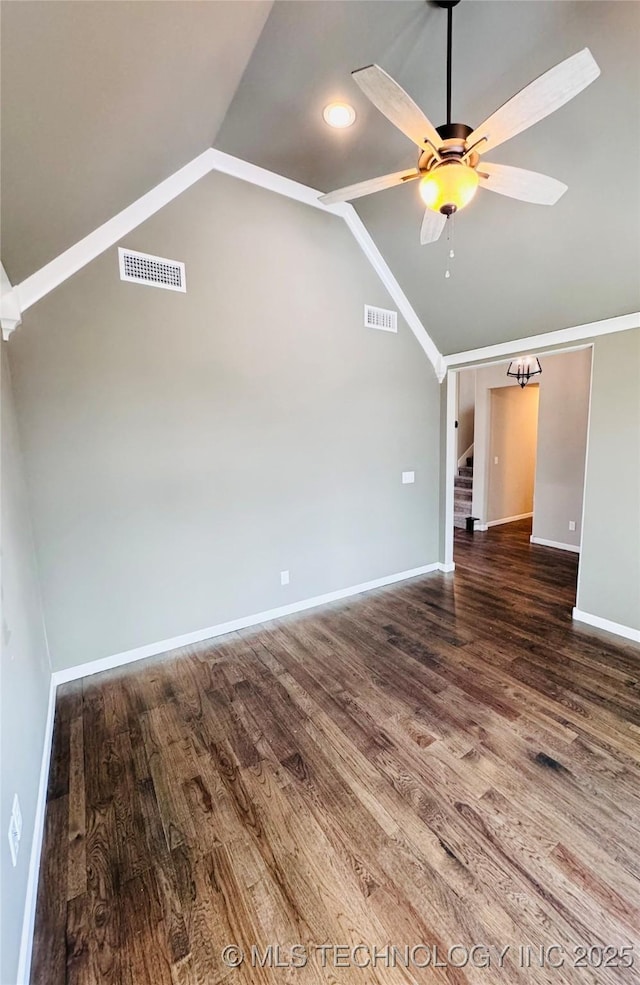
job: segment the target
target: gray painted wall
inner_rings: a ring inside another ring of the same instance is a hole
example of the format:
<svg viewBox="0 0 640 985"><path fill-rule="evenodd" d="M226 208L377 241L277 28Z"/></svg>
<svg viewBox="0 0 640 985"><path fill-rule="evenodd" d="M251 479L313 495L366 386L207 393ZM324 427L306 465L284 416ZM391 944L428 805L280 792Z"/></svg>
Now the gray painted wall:
<svg viewBox="0 0 640 985"><path fill-rule="evenodd" d="M534 501L533 536L563 544L580 547L591 368L591 348L541 358L542 369L538 423L538 443ZM570 521L575 522L575 531L568 530Z"/></svg>
<svg viewBox="0 0 640 985"><path fill-rule="evenodd" d="M0 850L1 890L0 982L8 984L17 980L18 959L46 722L51 671L44 632L32 537L21 465L21 458L11 392L11 384L5 344L0 344L1 378L1 438L2 602L0 702L1 710ZM23 820L23 829L16 868L12 866L7 836L14 792L18 794Z"/></svg>
<svg viewBox="0 0 640 985"><path fill-rule="evenodd" d="M363 328L363 303L394 306L342 220L220 174L211 174L126 238L127 247L187 262L187 295L120 282L114 247L30 310L9 344L26 464L53 669L64 668L438 560L439 436L439 387L429 363L402 319L396 335ZM416 470L415 485L401 485L402 470ZM291 571L290 586L280 586L280 570Z"/></svg>
<svg viewBox="0 0 640 985"><path fill-rule="evenodd" d="M588 447L582 548L578 587L577 608L640 631L640 329L596 339L594 348L591 408Z"/></svg>

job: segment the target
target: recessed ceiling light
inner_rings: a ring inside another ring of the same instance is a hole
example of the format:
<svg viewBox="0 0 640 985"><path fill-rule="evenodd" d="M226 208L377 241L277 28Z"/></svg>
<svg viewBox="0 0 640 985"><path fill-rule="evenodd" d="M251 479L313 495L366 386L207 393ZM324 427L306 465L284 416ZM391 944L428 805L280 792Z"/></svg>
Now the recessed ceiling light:
<svg viewBox="0 0 640 985"><path fill-rule="evenodd" d="M348 104L335 102L326 106L323 111L323 118L328 125L334 128L345 128L350 126L354 123L356 116L355 110Z"/></svg>

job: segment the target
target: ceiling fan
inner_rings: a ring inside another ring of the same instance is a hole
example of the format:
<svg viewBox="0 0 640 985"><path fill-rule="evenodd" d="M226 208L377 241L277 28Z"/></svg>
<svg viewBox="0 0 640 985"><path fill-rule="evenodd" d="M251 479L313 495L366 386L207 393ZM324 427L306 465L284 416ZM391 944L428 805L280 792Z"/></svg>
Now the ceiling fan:
<svg viewBox="0 0 640 985"><path fill-rule="evenodd" d="M452 40L453 8L460 0L435 0L437 5L447 9L447 123L436 128L405 91L383 69L374 64L353 72L352 76L363 92L386 117L419 147L420 152L417 167L361 182L323 195L319 201L329 204L351 200L420 178L420 193L426 207L419 240L424 244L438 241L448 217L469 203L479 187L534 204L554 205L568 188L564 183L543 174L501 164L492 164L481 159L483 155L552 113L575 96L599 76L601 71L587 47L552 68L513 96L477 128L451 121Z"/></svg>

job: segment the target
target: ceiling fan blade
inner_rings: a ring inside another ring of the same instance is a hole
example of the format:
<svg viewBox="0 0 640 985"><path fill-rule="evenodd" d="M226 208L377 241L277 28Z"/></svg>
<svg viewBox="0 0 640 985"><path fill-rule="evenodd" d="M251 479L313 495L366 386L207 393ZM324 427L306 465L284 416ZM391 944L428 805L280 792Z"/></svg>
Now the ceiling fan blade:
<svg viewBox="0 0 640 985"><path fill-rule="evenodd" d="M422 111L400 85L376 64L352 72L352 77L364 93L376 107L385 116L410 139L423 150L427 141L438 147L442 142L435 128Z"/></svg>
<svg viewBox="0 0 640 985"><path fill-rule="evenodd" d="M567 185L557 179L532 171L500 164L493 164L483 161L478 170L480 181L480 186L491 191L526 202L542 205L554 205L567 190Z"/></svg>
<svg viewBox="0 0 640 985"><path fill-rule="evenodd" d="M416 178L421 177L421 172L414 168L398 172L365 181L339 189L321 196L318 200L326 205L347 201L371 194Z"/></svg>
<svg viewBox="0 0 640 985"><path fill-rule="evenodd" d="M469 135L466 141L467 149L485 137L488 137L474 149L482 155L549 115L574 97L600 75L600 70L589 49L585 48L557 65L532 82L509 100Z"/></svg>
<svg viewBox="0 0 640 985"><path fill-rule="evenodd" d="M423 246L438 240L443 230L447 220L447 216L433 211L427 207L424 214L420 235L420 241Z"/></svg>

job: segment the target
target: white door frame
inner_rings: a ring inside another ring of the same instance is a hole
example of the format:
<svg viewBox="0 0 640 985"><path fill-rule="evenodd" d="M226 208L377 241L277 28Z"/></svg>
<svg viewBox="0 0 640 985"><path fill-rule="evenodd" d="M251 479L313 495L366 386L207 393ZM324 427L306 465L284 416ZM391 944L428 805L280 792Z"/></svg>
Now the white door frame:
<svg viewBox="0 0 640 985"><path fill-rule="evenodd" d="M471 353L460 353L459 356L444 357L451 362L458 361L460 365L448 365L446 377L447 392L446 399L445 451L445 502L444 517L445 527L443 569L452 572L455 568L453 555L454 537L454 485L456 458L456 432L455 425L457 409L458 373L465 369L477 369L498 364L506 364L519 355L526 355L531 350L523 348L517 352L513 351L514 343L504 343L502 358L492 358L474 361ZM536 348L535 354L539 356L549 356L587 348L594 349L594 341L585 341L577 344L554 348ZM583 507L587 473L589 442L589 432L591 417L591 389L593 374L593 350L592 352L588 411L587 448L585 466L585 486L583 490ZM499 346L492 346L492 356L500 356ZM582 513L582 528L584 525L584 507ZM578 573L578 584L580 576L580 563Z"/></svg>

